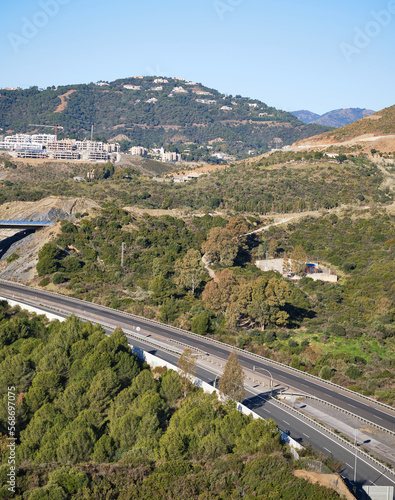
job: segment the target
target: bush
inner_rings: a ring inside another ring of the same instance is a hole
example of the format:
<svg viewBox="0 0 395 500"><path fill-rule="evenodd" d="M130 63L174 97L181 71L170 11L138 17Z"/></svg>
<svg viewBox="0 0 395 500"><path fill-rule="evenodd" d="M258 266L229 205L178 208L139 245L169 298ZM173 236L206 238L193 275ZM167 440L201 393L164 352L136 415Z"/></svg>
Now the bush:
<svg viewBox="0 0 395 500"><path fill-rule="evenodd" d="M47 286L50 282L49 278L47 277L44 278L39 282L39 286L43 287Z"/></svg>
<svg viewBox="0 0 395 500"><path fill-rule="evenodd" d="M10 263L18 259L19 257L19 255L15 253L13 253L6 259L8 264L9 263Z"/></svg>
<svg viewBox="0 0 395 500"><path fill-rule="evenodd" d="M331 324L328 330L330 334L343 337L346 335L346 331L344 327L338 324Z"/></svg>
<svg viewBox="0 0 395 500"><path fill-rule="evenodd" d="M362 373L362 372L356 365L352 365L348 367L345 373L346 376L353 380L355 380L361 377Z"/></svg>
<svg viewBox="0 0 395 500"><path fill-rule="evenodd" d="M329 380L332 378L333 374L332 369L328 366L326 365L322 367L319 374L320 378L324 379L325 380Z"/></svg>
<svg viewBox="0 0 395 500"><path fill-rule="evenodd" d="M276 335L274 331L270 330L264 334L264 341L265 343L269 343L273 342L276 338Z"/></svg>
<svg viewBox="0 0 395 500"><path fill-rule="evenodd" d="M63 283L68 280L67 279L64 275L64 274L60 272L56 272L53 276L52 280L54 284L59 284Z"/></svg>
<svg viewBox="0 0 395 500"><path fill-rule="evenodd" d="M282 330L277 333L277 338L280 340L285 341L283 340L288 340L290 335L289 334L289 333L283 330Z"/></svg>
<svg viewBox="0 0 395 500"><path fill-rule="evenodd" d="M191 328L194 333L197 333L201 335L204 335L208 333L210 326L210 319L207 313L203 312L193 318L191 324Z"/></svg>

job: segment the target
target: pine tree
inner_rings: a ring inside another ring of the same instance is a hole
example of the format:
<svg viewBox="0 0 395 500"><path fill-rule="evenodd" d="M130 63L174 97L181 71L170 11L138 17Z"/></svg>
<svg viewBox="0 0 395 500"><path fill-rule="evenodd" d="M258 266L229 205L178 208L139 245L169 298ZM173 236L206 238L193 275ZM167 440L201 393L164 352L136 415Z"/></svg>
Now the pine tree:
<svg viewBox="0 0 395 500"><path fill-rule="evenodd" d="M230 355L225 365L224 372L219 381L219 389L222 399L232 399L236 401L242 401L245 396L244 382L245 376L243 369L237 357L237 354L234 350Z"/></svg>

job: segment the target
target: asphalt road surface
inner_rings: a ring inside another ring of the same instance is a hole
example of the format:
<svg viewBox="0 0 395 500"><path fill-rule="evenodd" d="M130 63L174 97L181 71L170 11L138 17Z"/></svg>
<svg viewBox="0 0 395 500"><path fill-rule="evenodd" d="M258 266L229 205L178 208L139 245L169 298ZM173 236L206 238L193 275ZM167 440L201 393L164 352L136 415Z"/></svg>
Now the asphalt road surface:
<svg viewBox="0 0 395 500"><path fill-rule="evenodd" d="M165 325L154 323L147 320L104 308L90 303L74 300L67 297L0 281L0 295L11 298L24 300L36 306L46 305L50 308L61 310L66 314L75 314L80 317L107 325L118 326L127 330L133 330L138 327L146 333L187 344L224 360L228 357L233 347L211 342L203 337L197 337ZM293 372L286 367L274 365L263 358L250 357L247 353L238 352L238 356L244 367L250 370L255 366L257 371L268 369L276 381L328 401L389 429L395 431L395 420L394 413L384 407L378 407L373 403L362 400L356 395L339 390L323 382L310 379L301 373ZM341 474L352 482L354 480L355 458L354 449L330 436L300 416L280 407L276 401L267 399L264 394L259 394L252 387L248 390L247 398L243 403L264 418L272 418L282 430L290 429L292 437L302 444L311 443L314 448L326 455L332 455L344 464ZM395 476L388 474L375 464L357 453L356 483L360 489L362 485L395 486ZM134 346L142 348L176 365L178 359L176 355L133 338L131 342ZM204 368L198 368L197 376L211 385L218 374L213 366L212 371Z"/></svg>

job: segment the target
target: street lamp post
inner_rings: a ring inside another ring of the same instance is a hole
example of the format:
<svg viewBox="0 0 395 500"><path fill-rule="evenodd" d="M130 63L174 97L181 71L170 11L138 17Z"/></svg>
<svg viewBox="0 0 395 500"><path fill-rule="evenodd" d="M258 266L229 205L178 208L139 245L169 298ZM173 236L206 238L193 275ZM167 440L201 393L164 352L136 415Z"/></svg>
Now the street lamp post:
<svg viewBox="0 0 395 500"><path fill-rule="evenodd" d="M270 394L272 397L273 387L273 377L270 371L266 369L262 368L258 368L258 369L266 371L268 374L269 372L270 380ZM255 367L257 366L253 365L253 372L255 372L257 368Z"/></svg>
<svg viewBox="0 0 395 500"><path fill-rule="evenodd" d="M354 442L355 452L354 471L354 483L356 483L357 473L357 436L359 432L357 429L354 429Z"/></svg>

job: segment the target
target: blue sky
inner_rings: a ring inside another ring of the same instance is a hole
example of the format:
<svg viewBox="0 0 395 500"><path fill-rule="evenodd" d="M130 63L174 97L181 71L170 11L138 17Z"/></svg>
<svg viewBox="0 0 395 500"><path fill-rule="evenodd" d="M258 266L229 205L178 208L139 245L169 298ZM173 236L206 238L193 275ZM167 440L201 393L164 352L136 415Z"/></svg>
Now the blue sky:
<svg viewBox="0 0 395 500"><path fill-rule="evenodd" d="M0 24L0 87L23 87L95 82L137 75L177 76L202 83L226 93L258 98L270 105L287 110L307 109L319 113L342 107L364 107L377 110L395 104L393 88L395 77L393 50L395 46L395 0L332 0L328 2L313 0L143 0L19 0L3 3Z"/></svg>

